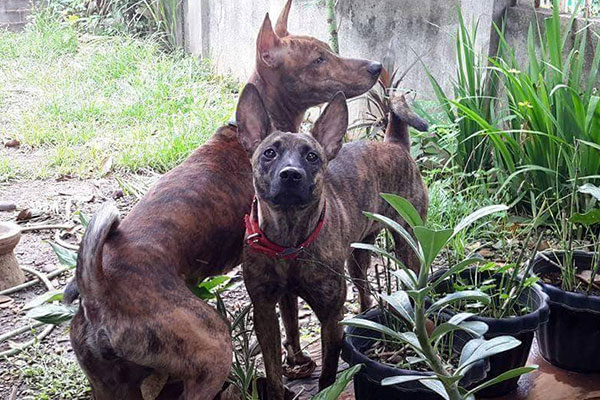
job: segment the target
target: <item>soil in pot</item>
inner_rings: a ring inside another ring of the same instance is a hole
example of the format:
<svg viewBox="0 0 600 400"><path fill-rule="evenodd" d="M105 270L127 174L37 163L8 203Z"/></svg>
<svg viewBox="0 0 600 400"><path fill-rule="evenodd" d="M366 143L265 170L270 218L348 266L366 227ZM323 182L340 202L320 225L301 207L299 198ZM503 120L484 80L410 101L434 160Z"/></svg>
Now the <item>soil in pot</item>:
<svg viewBox="0 0 600 400"><path fill-rule="evenodd" d="M426 388L420 383L416 381L406 383L401 385L383 386L380 383L384 378L403 375L430 375L430 372L419 371L425 369L415 364L411 369L399 368L376 361L365 355L381 339L381 335L376 332L362 328L346 327L342 354L342 358L352 366L358 364L366 365L354 378L354 388L356 400L408 400L412 399L425 400L439 400L439 395ZM461 386L465 387L473 385L485 378L489 365L487 360L477 362L461 381ZM363 317L369 320L383 323L383 315L379 309L368 311ZM465 342L459 339L455 341L455 353L459 355Z"/></svg>
<svg viewBox="0 0 600 400"><path fill-rule="evenodd" d="M555 277L560 275L560 266L564 258L564 252L546 252L538 255L534 261L532 272L542 278L542 288L549 297L550 317L547 323L538 328L538 343L542 356L552 364L567 370L586 373L596 373L600 371L600 296L578 292L567 292L560 288L560 282ZM573 257L578 274L591 269L594 254L588 252L576 251Z"/></svg>
<svg viewBox="0 0 600 400"><path fill-rule="evenodd" d="M547 297L537 285L526 287L515 304L514 308L508 312L501 318L495 318L486 315L493 315L498 313L491 312L471 317L470 320L485 322L490 330L484 335L486 339L507 335L512 336L521 341L521 345L508 351L494 355L489 359L490 367L486 380L492 379L509 370L525 366L531 347L535 332L539 326L547 321L549 316L549 309L547 303ZM490 291L501 276L487 273L483 276L474 268L462 272L461 277L461 283L449 280L446 281L437 288L438 293L448 293L454 291L454 287L464 285L465 282L477 282L477 286L486 285ZM496 397L506 395L518 387L519 376L492 386L478 392L478 397ZM450 319L456 312L474 312L472 309L446 309L439 314L439 318L444 321ZM439 271L432 276L433 281L445 271ZM462 336L469 336L461 331L456 334Z"/></svg>

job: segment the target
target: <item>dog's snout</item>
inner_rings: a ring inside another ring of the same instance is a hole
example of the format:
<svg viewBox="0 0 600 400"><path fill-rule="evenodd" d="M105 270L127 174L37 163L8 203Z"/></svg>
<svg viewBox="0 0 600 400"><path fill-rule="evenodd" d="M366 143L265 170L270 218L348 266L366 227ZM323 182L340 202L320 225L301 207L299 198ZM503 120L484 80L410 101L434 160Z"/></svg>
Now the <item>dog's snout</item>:
<svg viewBox="0 0 600 400"><path fill-rule="evenodd" d="M291 184L298 183L304 180L306 173L302 170L298 168L292 167L286 167L280 171L279 176L282 182Z"/></svg>
<svg viewBox="0 0 600 400"><path fill-rule="evenodd" d="M379 76L382 70L382 64L378 62L371 62L367 67L367 71L374 76Z"/></svg>

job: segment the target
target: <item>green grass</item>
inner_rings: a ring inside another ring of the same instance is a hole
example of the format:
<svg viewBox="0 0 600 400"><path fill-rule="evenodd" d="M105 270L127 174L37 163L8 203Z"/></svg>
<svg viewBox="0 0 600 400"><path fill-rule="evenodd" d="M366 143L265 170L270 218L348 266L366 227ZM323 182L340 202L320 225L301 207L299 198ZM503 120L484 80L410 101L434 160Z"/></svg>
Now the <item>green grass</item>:
<svg viewBox="0 0 600 400"><path fill-rule="evenodd" d="M46 170L55 175L66 174L92 176L99 174L104 161L109 157L114 168L133 172L148 168L161 172L167 171L179 163L192 151L207 140L217 128L229 119L233 112L238 85L230 79L216 75L211 65L181 52L165 53L157 41L120 36L91 36L82 34L56 16L41 13L27 31L21 34L0 33L0 109L6 123L0 126L0 137L16 137L26 147L43 150L46 155L44 163L35 166L34 177Z"/></svg>
<svg viewBox="0 0 600 400"><path fill-rule="evenodd" d="M20 177L21 173L20 168L8 159L4 157L0 157L0 183L5 182L16 179L16 178Z"/></svg>
<svg viewBox="0 0 600 400"><path fill-rule="evenodd" d="M25 352L15 357L12 361L17 367L15 372L18 372L22 386L27 388L21 394L23 399L50 400L85 399L90 398L90 388L86 378L78 364L74 359L69 359L63 355L53 353L39 345L35 345Z"/></svg>

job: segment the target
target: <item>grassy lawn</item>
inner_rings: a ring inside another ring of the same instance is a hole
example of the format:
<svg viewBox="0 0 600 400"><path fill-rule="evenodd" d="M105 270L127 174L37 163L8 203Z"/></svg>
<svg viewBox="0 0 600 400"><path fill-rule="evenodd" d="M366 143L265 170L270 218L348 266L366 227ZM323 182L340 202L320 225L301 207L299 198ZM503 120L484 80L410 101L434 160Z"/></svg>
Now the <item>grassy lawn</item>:
<svg viewBox="0 0 600 400"><path fill-rule="evenodd" d="M41 14L24 34L0 33L0 135L2 141L10 138L18 139L26 150L43 155L34 163L14 163L3 157L0 161L0 179L4 180L24 175L30 178L55 176L68 174L83 177L99 175L111 165L113 169L136 172L146 168L163 172L175 166L207 138L232 115L238 84L232 80L215 74L209 63L182 53L164 53L155 41L125 37L82 35L66 22L60 21L54 16Z"/></svg>

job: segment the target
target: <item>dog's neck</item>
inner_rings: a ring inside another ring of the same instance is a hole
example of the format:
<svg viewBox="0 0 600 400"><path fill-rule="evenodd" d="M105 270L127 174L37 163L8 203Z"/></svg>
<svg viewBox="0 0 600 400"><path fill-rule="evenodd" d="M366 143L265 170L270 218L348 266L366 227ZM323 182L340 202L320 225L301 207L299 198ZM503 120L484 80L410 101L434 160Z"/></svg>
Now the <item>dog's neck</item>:
<svg viewBox="0 0 600 400"><path fill-rule="evenodd" d="M273 242L281 246L288 247L296 247L306 240L315 230L319 222L324 205L324 196L321 199L301 208L297 207L291 207L284 209L272 206L265 201L258 200L258 219L260 228L266 237Z"/></svg>
<svg viewBox="0 0 600 400"><path fill-rule="evenodd" d="M256 86L265 104L265 106L271 119L273 127L277 130L284 132L298 132L307 109L296 105L296 99L291 98L285 91L280 83L273 83L263 78L256 69L248 81Z"/></svg>

